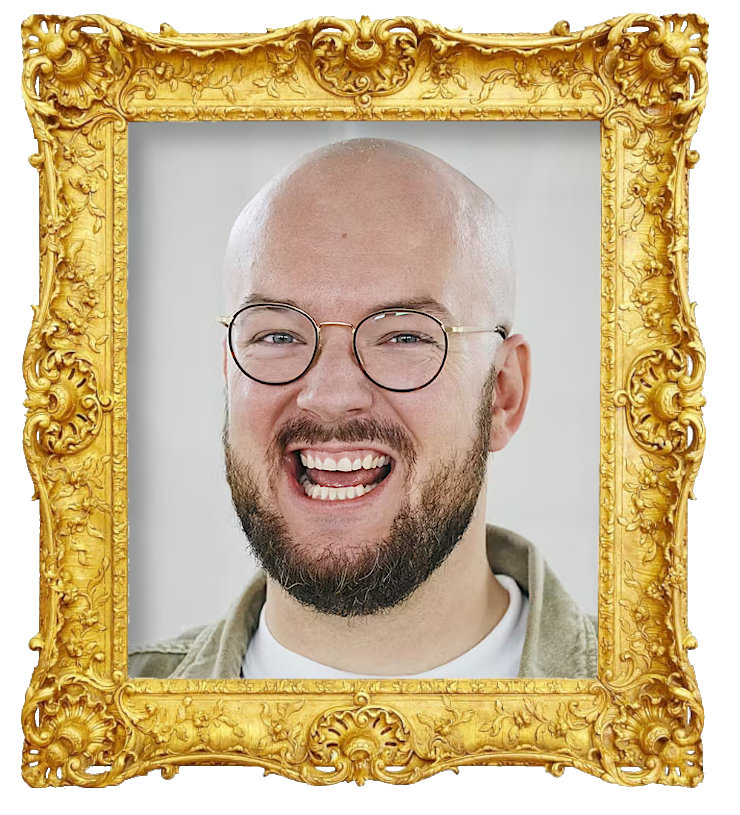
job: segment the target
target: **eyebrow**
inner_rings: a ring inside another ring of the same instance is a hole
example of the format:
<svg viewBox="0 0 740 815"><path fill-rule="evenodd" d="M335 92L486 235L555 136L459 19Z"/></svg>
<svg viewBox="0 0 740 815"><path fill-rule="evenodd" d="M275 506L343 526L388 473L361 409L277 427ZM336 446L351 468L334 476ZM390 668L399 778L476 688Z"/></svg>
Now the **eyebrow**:
<svg viewBox="0 0 740 815"><path fill-rule="evenodd" d="M445 306L432 298L421 297L399 300L387 301L368 308L367 314L372 314L381 311L422 311L436 317L446 324L450 324L454 322L452 315ZM301 305L290 298L272 298L261 293L254 293L242 298L239 308L253 305L275 303L294 307L304 311L308 311Z"/></svg>

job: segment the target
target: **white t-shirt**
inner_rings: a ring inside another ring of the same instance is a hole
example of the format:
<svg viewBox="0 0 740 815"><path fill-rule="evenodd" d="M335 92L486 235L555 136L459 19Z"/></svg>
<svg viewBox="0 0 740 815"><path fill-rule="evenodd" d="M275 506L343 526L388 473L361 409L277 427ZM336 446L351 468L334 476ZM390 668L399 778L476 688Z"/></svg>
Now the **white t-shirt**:
<svg viewBox="0 0 740 815"><path fill-rule="evenodd" d="M392 678L514 678L518 675L525 636L529 602L513 579L506 575L496 575L497 579L510 595L509 605L503 617L487 636L467 652L443 665L422 673ZM274 639L267 626L264 605L260 615L258 627L250 641L242 666L242 677L249 679L276 678L293 679L351 679L372 677L377 675L357 674L336 669L290 651Z"/></svg>

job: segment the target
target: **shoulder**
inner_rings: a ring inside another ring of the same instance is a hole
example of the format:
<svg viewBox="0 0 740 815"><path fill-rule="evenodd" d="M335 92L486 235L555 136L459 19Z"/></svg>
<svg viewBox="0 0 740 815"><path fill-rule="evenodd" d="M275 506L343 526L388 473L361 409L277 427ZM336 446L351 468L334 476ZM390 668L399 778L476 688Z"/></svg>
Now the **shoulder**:
<svg viewBox="0 0 740 815"><path fill-rule="evenodd" d="M263 572L258 571L224 616L211 624L192 628L173 638L161 641L152 645L136 645L129 649L129 676L145 678L220 678L238 678L248 643L258 624L260 611L265 601L266 589L266 579Z"/></svg>
<svg viewBox="0 0 740 815"><path fill-rule="evenodd" d="M145 678L167 678L175 671L196 642L211 626L197 626L186 631L176 637L159 641L153 644L136 645L129 648L129 676Z"/></svg>
<svg viewBox="0 0 740 815"><path fill-rule="evenodd" d="M487 532L488 557L493 572L510 575L529 598L527 630L520 675L568 678L593 678L597 676L598 631L596 617L585 614L571 595L565 589L535 546L523 536L500 527L489 526Z"/></svg>

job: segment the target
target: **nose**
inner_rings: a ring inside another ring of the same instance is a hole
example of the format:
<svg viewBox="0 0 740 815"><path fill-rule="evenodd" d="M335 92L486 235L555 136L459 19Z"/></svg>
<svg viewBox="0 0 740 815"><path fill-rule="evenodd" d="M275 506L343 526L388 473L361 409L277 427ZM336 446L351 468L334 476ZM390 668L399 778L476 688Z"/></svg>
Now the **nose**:
<svg viewBox="0 0 740 815"><path fill-rule="evenodd" d="M298 407L313 414L319 420L329 423L351 416L356 416L370 409L373 402L373 386L361 369L353 352L350 331L341 324L321 328L321 347L312 367L300 380L301 389L297 398Z"/></svg>

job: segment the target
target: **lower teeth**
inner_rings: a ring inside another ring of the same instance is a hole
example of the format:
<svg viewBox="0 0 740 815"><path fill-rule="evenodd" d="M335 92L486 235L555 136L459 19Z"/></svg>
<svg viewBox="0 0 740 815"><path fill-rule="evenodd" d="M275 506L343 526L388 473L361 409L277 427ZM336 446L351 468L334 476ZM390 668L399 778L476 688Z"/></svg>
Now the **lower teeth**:
<svg viewBox="0 0 740 815"><path fill-rule="evenodd" d="M300 482L306 495L312 499L325 500L347 500L356 498L368 493L377 487L378 483L337 488L333 487L321 486L312 482L304 475Z"/></svg>

